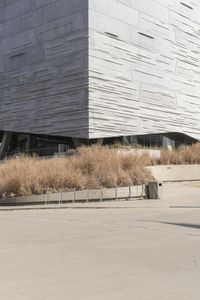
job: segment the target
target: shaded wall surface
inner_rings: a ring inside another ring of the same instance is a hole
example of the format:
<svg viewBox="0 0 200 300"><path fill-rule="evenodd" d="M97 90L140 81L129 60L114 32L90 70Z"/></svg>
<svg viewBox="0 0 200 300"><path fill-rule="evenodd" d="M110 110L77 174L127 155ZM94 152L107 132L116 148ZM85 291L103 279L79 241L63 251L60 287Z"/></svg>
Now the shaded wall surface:
<svg viewBox="0 0 200 300"><path fill-rule="evenodd" d="M88 0L78 0L74 1L68 0L0 0L0 130L65 136L82 137L88 137Z"/></svg>
<svg viewBox="0 0 200 300"><path fill-rule="evenodd" d="M90 137L113 136L173 132L181 132L200 140L200 0L104 0L99 1L89 0L89 113L90 119L89 123Z"/></svg>

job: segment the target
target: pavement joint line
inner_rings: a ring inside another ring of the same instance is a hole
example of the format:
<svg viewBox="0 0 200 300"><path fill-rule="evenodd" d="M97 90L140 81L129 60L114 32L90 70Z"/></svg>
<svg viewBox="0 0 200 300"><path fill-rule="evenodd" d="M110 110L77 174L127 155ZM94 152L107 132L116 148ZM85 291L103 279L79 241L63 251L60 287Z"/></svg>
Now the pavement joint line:
<svg viewBox="0 0 200 300"><path fill-rule="evenodd" d="M129 207L122 207L118 206L120 207L41 207L33 208L35 207L17 208L0 208L0 212L6 212L19 211L23 211L40 210L51 210L72 209L72 210L79 209L83 210L85 209L98 210L111 209L109 210L122 209L126 210L131 209L156 209L169 208L169 206L162 207L162 206L157 207L151 206L153 207L142 207L144 206L139 207L135 206Z"/></svg>
<svg viewBox="0 0 200 300"><path fill-rule="evenodd" d="M169 208L192 208L193 209L200 208L200 206L190 206L187 205L183 206L169 206Z"/></svg>

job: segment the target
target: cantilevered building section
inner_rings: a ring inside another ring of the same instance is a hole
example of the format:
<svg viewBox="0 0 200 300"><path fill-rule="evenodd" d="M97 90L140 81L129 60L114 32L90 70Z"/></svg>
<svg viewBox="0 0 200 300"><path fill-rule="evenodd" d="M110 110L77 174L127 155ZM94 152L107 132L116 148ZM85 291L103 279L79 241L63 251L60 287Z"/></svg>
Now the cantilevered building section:
<svg viewBox="0 0 200 300"><path fill-rule="evenodd" d="M173 132L184 134L200 140L200 0L100 0L90 0L89 11L89 122L90 138L99 137L143 135L150 134Z"/></svg>
<svg viewBox="0 0 200 300"><path fill-rule="evenodd" d="M116 139L135 143L151 139L153 146L157 140L160 144L172 141L185 141L200 140L200 0L33 0L10 0L0 2L0 130L3 137L1 151L24 148L29 149L53 143L61 143L71 145L72 141L77 145L84 141L96 140L110 142Z"/></svg>

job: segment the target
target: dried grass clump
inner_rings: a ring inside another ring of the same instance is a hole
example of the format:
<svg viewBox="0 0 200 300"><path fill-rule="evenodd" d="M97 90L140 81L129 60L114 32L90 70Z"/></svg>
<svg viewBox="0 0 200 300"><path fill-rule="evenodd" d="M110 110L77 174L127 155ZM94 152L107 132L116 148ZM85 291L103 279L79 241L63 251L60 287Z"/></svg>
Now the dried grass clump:
<svg viewBox="0 0 200 300"><path fill-rule="evenodd" d="M0 164L0 197L5 196L16 196L38 194L44 193L48 187L53 192L59 191L62 187L66 191L75 188L79 190L87 188L97 188L104 187L125 186L148 182L151 178L151 174L145 169L145 165L147 165L147 158L142 156L139 157L135 155L119 155L116 150L105 147L94 146L92 147L83 147L79 149L77 155L63 158L56 158L45 160L40 160L35 157L22 156L17 158L12 158L5 161Z"/></svg>
<svg viewBox="0 0 200 300"><path fill-rule="evenodd" d="M191 146L183 146L176 150L171 151L165 150L161 150L161 155L160 159L151 159L148 154L139 155L135 153L119 151L113 148L97 146L79 148L76 156L72 156L60 158L54 158L46 160L41 160L35 157L22 156L17 158L13 158L3 161L0 165L0 197L29 195L36 194L41 194L46 192L47 186L53 192L57 192L62 188L66 191L74 189L79 190L88 188L93 189L104 187L127 186L145 183L153 179L145 167L148 165L163 164L200 164L200 142Z"/></svg>
<svg viewBox="0 0 200 300"><path fill-rule="evenodd" d="M198 143L188 146L182 146L175 150L169 151L171 150L161 150L161 156L159 160L156 160L156 163L159 164L164 165L173 164L177 165L178 164L200 164L200 143Z"/></svg>

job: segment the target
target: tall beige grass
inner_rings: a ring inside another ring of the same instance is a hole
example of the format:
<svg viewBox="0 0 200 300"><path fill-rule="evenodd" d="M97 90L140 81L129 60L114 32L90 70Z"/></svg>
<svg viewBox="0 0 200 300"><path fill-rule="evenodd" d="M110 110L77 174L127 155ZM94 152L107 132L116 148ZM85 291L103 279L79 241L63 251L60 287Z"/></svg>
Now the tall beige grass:
<svg viewBox="0 0 200 300"><path fill-rule="evenodd" d="M161 155L160 159L154 161L154 164L159 164L164 165L173 164L177 165L178 164L200 164L200 143L198 143L188 146L182 146L177 149L172 151L166 150L161 150Z"/></svg>
<svg viewBox="0 0 200 300"><path fill-rule="evenodd" d="M87 188L95 188L133 185L147 182L152 179L151 174L144 168L148 165L163 164L200 164L200 142L191 146L183 146L176 150L171 151L165 150L161 150L161 157L158 159L152 159L145 155L139 155L129 152L120 152L116 149L112 149L108 147L95 146L91 147L83 147L77 150L77 155L68 157L48 159L49 160L41 160L35 157L22 156L17 158L12 158L2 162L0 165L0 197L4 196L8 196L40 194L44 193L48 187L53 192L59 191L62 187L65 191L75 188L79 190Z"/></svg>
<svg viewBox="0 0 200 300"><path fill-rule="evenodd" d="M24 156L7 160L0 164L0 197L39 194L44 193L47 187L53 192L59 191L62 187L65 190L78 189L108 187L132 185L149 181L151 177L150 173L144 168L147 163L148 159L146 156L140 157L129 154L127 155L120 155L114 150L107 147L100 147L95 146L91 147L84 147L79 149L76 156L67 157L44 160Z"/></svg>

